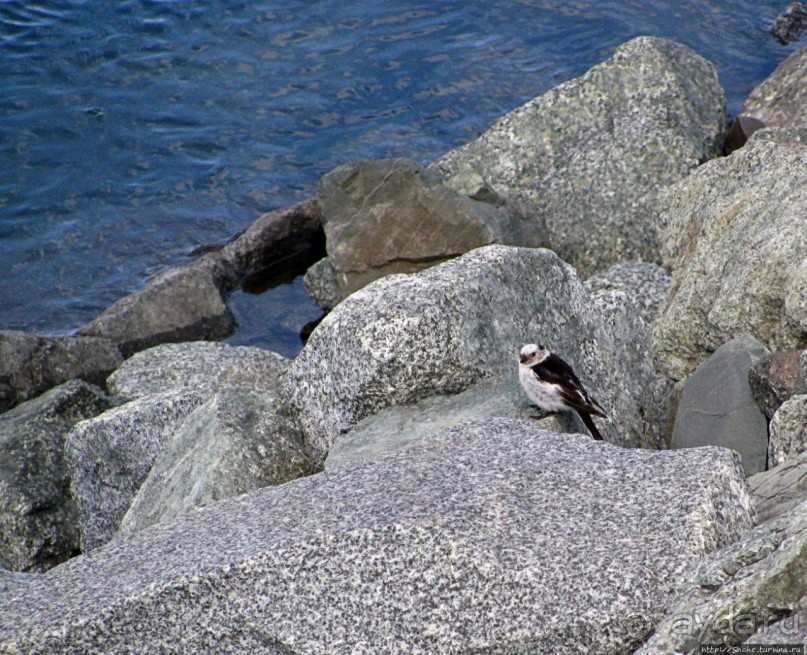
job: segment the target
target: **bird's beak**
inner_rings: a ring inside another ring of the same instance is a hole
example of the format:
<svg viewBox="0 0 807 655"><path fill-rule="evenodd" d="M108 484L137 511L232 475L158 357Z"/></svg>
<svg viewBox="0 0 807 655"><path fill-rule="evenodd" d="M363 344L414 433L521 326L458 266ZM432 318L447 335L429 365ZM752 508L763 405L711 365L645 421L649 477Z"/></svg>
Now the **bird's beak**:
<svg viewBox="0 0 807 655"><path fill-rule="evenodd" d="M520 363L525 364L528 358L529 357L523 356L525 355L520 355Z"/></svg>

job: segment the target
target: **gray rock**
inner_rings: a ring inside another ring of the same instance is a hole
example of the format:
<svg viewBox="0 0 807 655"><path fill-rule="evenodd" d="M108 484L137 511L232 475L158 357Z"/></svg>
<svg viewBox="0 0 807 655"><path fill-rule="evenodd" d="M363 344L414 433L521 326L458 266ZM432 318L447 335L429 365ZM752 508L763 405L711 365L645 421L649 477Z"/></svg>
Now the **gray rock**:
<svg viewBox="0 0 807 655"><path fill-rule="evenodd" d="M807 497L807 453L802 452L767 471L755 474L748 478L758 511L759 522L767 522L789 511Z"/></svg>
<svg viewBox="0 0 807 655"><path fill-rule="evenodd" d="M807 47L790 54L767 79L754 89L744 103L741 113L759 119L768 126L799 127L807 124Z"/></svg>
<svg viewBox="0 0 807 655"><path fill-rule="evenodd" d="M80 335L105 337L115 342L125 356L158 344L202 339L211 340L228 336L235 328L235 321L226 304L227 289L232 285L232 273L218 255L208 255L186 266L169 269L152 280L142 289L119 300L107 309L97 318L79 331Z"/></svg>
<svg viewBox="0 0 807 655"><path fill-rule="evenodd" d="M672 280L665 270L657 265L643 262L630 262L616 265L605 272L592 276L585 281L585 286L590 294L595 295L603 292L622 291L630 297L642 318L648 325L653 323L658 316L669 291Z"/></svg>
<svg viewBox="0 0 807 655"><path fill-rule="evenodd" d="M759 644L768 647L772 645L800 645L807 646L807 612L803 611L762 627L759 632L754 635L743 643L747 645ZM802 606L806 603L802 602Z"/></svg>
<svg viewBox="0 0 807 655"><path fill-rule="evenodd" d="M761 143L775 143L792 146L807 143L807 125L803 125L799 127L779 127L765 128L755 131L747 143L751 146Z"/></svg>
<svg viewBox="0 0 807 655"><path fill-rule="evenodd" d="M769 467L778 466L792 457L807 450L807 395L797 395L785 401L774 415L770 423L770 436L768 450L768 461Z"/></svg>
<svg viewBox="0 0 807 655"><path fill-rule="evenodd" d="M94 549L111 540L160 452L191 411L208 399L205 393L187 388L182 388L139 398L96 417L79 423L70 431L65 443L65 456L71 480L71 493L77 504L81 531L81 548L84 553Z"/></svg>
<svg viewBox="0 0 807 655"><path fill-rule="evenodd" d="M81 379L102 387L106 378L122 361L122 357L116 346L109 340L89 337L43 337L19 331L0 330L0 413L20 403L34 397L55 386L72 379Z"/></svg>
<svg viewBox="0 0 807 655"><path fill-rule="evenodd" d="M639 400L655 373L647 355L648 341L641 332L645 327L623 293L607 314L588 295L572 269L549 250L488 246L417 274L389 276L362 289L338 305L314 331L304 349L291 365L283 392L314 451L323 461L335 439L366 417L390 406L408 404L430 396L460 393L487 377L508 380L517 379L517 353L523 343L538 342L547 344L571 364L592 395L606 408L612 420L599 422L606 439L624 445L645 445Z"/></svg>
<svg viewBox="0 0 807 655"><path fill-rule="evenodd" d="M673 287L664 310L655 327L654 349L660 372L677 381L685 377L719 345L742 333L750 333L773 351L799 349L807 346L807 257L807 147L761 143L751 148L745 147L728 157L707 163L671 191L661 218L660 230L666 263L673 267Z"/></svg>
<svg viewBox="0 0 807 655"><path fill-rule="evenodd" d="M120 535L126 535L185 513L200 506L272 485L277 485L314 473L318 470L304 451L302 436L279 415L276 398L264 392L233 388L221 391L191 414L159 455L120 524Z"/></svg>
<svg viewBox="0 0 807 655"><path fill-rule="evenodd" d="M34 574L15 572L0 568L0 595L8 593L12 591L19 593L22 588L31 580Z"/></svg>
<svg viewBox="0 0 807 655"><path fill-rule="evenodd" d="M675 418L671 448L682 448L713 445L734 449L741 454L746 475L766 470L768 438L767 421L754 400L748 381L749 371L754 364L769 354L765 347L749 335L744 335L728 342L720 347L689 376L684 383Z"/></svg>
<svg viewBox="0 0 807 655"><path fill-rule="evenodd" d="M709 556L695 566L656 632L635 655L667 655L671 653L698 653L700 644L738 645L763 627L792 614L799 608L800 599L807 594L807 577L803 574L807 563L807 501L803 501L781 517L759 526L735 543Z"/></svg>
<svg viewBox="0 0 807 655"><path fill-rule="evenodd" d="M69 491L70 482L64 458L64 438L75 423L103 412L114 404L102 390L85 382L76 380L61 385L34 399L21 404L0 417L0 566L16 571L43 571L75 555L79 549L78 515Z"/></svg>
<svg viewBox="0 0 807 655"><path fill-rule="evenodd" d="M585 426L575 414L567 413L545 416L531 404L521 389L516 375L508 379L496 380L487 379L458 394L445 396L433 396L411 404L390 407L362 420L351 430L337 439L329 452L324 465L326 470L336 466L351 465L399 450L409 444L465 422L496 417L530 419L535 421L536 426L555 432L587 434Z"/></svg>
<svg viewBox="0 0 807 655"><path fill-rule="evenodd" d="M108 379L109 391L128 399L165 392L180 388L187 387L212 395L217 389L228 386L241 386L274 392L281 386L289 365L289 360L275 352L256 347L238 346L200 341L178 344L164 344L139 353L124 362Z"/></svg>
<svg viewBox="0 0 807 655"><path fill-rule="evenodd" d="M586 277L625 260L657 261L659 257L655 225L657 190L681 179L701 163L720 154L726 125L725 100L713 66L687 47L661 38L639 37L619 47L612 57L579 78L564 83L506 115L475 141L446 154L434 166L448 176L466 167L475 170L500 196L521 201L528 215L545 218L551 248Z"/></svg>
<svg viewBox="0 0 807 655"><path fill-rule="evenodd" d="M0 596L0 652L55 655L79 652L110 653L328 653L334 655L381 653L631 653L663 611L688 565L709 551L732 542L752 525L750 499L736 454L714 448L661 452L621 449L583 437L547 433L529 422L502 419L456 427L426 442L362 466L345 467L211 505L109 545L30 582L24 593Z"/></svg>
<svg viewBox="0 0 807 655"><path fill-rule="evenodd" d="M800 611L788 617L769 624L763 624L755 634L744 642L744 644L777 645L807 645L807 597L803 597L798 604Z"/></svg>
<svg viewBox="0 0 807 655"><path fill-rule="evenodd" d="M319 206L315 198L293 206L266 213L257 219L246 231L224 247L221 253L223 258L233 270L234 275L247 290L258 287L266 280L285 273L291 268L304 266L322 257L325 251L325 240L320 218Z"/></svg>
<svg viewBox="0 0 807 655"><path fill-rule="evenodd" d="M776 18L770 29L771 34L783 45L796 41L807 28L807 2L792 2L787 7L785 11Z"/></svg>
<svg viewBox="0 0 807 655"><path fill-rule="evenodd" d="M309 267L304 276L304 286L310 297L326 312L331 310L340 302L342 298L336 278L334 270L329 258L325 257Z"/></svg>
<svg viewBox="0 0 807 655"><path fill-rule="evenodd" d="M398 159L369 160L343 165L322 178L317 188L329 258L341 299L386 274L415 272L482 246L497 243L537 247L547 245L543 232L534 222L529 227L524 216L511 208L476 201L451 190L440 175L410 160Z"/></svg>
<svg viewBox="0 0 807 655"><path fill-rule="evenodd" d="M799 359L806 351L792 351L788 352L776 352L756 363L752 368L749 374L749 381L753 395L758 405L770 420L781 404L795 395L807 394L807 381L800 368Z"/></svg>

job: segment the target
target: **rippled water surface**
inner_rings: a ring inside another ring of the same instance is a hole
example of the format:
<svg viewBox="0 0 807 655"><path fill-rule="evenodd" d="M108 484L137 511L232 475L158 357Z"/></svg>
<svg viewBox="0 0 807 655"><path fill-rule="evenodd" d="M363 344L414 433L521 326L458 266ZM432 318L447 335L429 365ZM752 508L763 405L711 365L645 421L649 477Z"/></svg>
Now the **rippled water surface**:
<svg viewBox="0 0 807 655"><path fill-rule="evenodd" d="M570 1L382 2L377 0L256 2L147 0L139 2L55 1L36 3L0 0L0 326L63 335L86 323L117 298L141 287L154 272L186 262L195 246L226 241L265 211L310 197L320 176L339 164L364 157L407 156L426 162L483 131L496 117L608 57L619 43L641 34L665 36L687 44L716 64L733 114L746 96L793 48L781 48L766 31L786 2L718 1ZM319 314L297 281L257 297L238 294L232 304L243 327L232 341L264 345L292 355L299 349L298 329Z"/></svg>

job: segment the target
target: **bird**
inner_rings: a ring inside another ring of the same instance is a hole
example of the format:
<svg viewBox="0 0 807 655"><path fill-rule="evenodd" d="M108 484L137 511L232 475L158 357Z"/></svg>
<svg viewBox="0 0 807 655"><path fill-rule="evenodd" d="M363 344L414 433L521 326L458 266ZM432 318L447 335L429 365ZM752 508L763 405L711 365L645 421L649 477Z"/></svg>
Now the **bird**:
<svg viewBox="0 0 807 655"><path fill-rule="evenodd" d="M550 352L544 345L528 344L521 347L519 361L519 379L528 398L541 409L551 413L575 410L595 441L604 439L595 425L591 415L608 418L604 409L587 392L569 364L556 354Z"/></svg>

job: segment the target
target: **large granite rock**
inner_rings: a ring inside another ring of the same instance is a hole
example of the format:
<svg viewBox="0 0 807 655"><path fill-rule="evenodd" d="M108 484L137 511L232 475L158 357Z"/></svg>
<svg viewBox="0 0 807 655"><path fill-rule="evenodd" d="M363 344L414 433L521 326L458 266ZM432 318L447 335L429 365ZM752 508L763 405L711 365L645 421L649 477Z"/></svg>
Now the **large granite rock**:
<svg viewBox="0 0 807 655"><path fill-rule="evenodd" d="M364 161L343 165L322 178L317 188L327 242L327 251L341 299L370 282L390 273L411 273L462 254L477 247L497 243L535 247L548 245L543 231L533 220L530 225L522 214L507 205L476 201L449 188L439 174L407 159L396 158Z"/></svg>
<svg viewBox="0 0 807 655"><path fill-rule="evenodd" d="M81 379L102 387L106 378L123 360L117 347L110 340L90 337L43 337L19 331L0 330L0 413L20 403L34 397L55 386L72 379Z"/></svg>
<svg viewBox="0 0 807 655"><path fill-rule="evenodd" d="M784 402L795 395L807 394L807 378L801 370L799 360L807 351L803 351L777 352L772 354L756 363L749 373L749 381L753 395L760 408L768 418L772 418L774 414Z"/></svg>
<svg viewBox="0 0 807 655"><path fill-rule="evenodd" d="M681 179L701 163L719 155L726 126L725 100L713 66L687 47L661 38L639 37L619 47L613 56L581 77L564 83L506 115L476 140L445 155L434 166L448 176L469 168L481 175L501 196L521 200L529 215L544 217L551 247L585 277L626 260L658 261L659 255L655 224L657 190Z"/></svg>
<svg viewBox="0 0 807 655"><path fill-rule="evenodd" d="M61 385L34 399L21 404L0 417L0 566L16 571L43 571L75 555L79 549L79 532L77 511L69 490L70 481L64 458L64 446L66 435L75 423L98 414L111 407L112 402L101 389L82 381L75 380Z"/></svg>
<svg viewBox="0 0 807 655"><path fill-rule="evenodd" d="M748 332L772 350L794 350L807 346L807 208L807 146L760 143L750 148L746 147L727 157L704 165L670 192L660 223L665 262L673 267L673 286L667 304L655 327L654 349L661 372L674 379L682 379L722 343Z"/></svg>
<svg viewBox="0 0 807 655"><path fill-rule="evenodd" d="M227 291L233 284L233 273L218 255L208 255L186 266L169 269L151 281L142 289L120 299L89 324L80 330L81 335L103 337L113 340L126 357L146 348L163 343L205 339L212 340L227 336L235 330L236 323L226 304Z"/></svg>
<svg viewBox="0 0 807 655"><path fill-rule="evenodd" d="M742 335L721 346L688 377L683 386L676 413L671 448L684 448L708 445L715 445L736 450L741 456L745 472L749 475L766 469L768 442L768 431L767 420L753 397L749 383L749 370L759 361L770 354L766 348L750 335Z"/></svg>
<svg viewBox="0 0 807 655"><path fill-rule="evenodd" d="M208 399L205 393L187 387L141 397L96 417L79 423L70 431L65 444L65 456L71 480L71 491L77 505L80 525L82 551L87 552L108 542L115 534L123 518L160 452L192 411Z"/></svg>
<svg viewBox="0 0 807 655"><path fill-rule="evenodd" d="M314 473L317 469L305 452L302 436L279 414L277 399L263 391L231 388L222 390L191 414L162 450L120 524L120 533L124 535L172 518L200 506L272 485L276 485Z"/></svg>
<svg viewBox="0 0 807 655"><path fill-rule="evenodd" d="M323 460L335 439L362 419L385 408L414 402L430 396L460 393L486 377L511 381L517 379L517 354L523 343L543 342L571 363L589 390L608 411L613 420L599 422L606 439L625 445L645 444L639 402L655 372L647 355L647 340L642 338L643 321L631 309L625 294L606 312L589 297L573 270L549 250L488 246L417 274L388 276L369 285L339 304L314 331L304 349L290 366L284 393L314 451Z"/></svg>
<svg viewBox="0 0 807 655"><path fill-rule="evenodd" d="M109 391L128 399L165 392L184 387L190 387L212 395L217 389L228 386L241 386L270 391L274 391L280 388L289 365L289 360L275 352L256 347L240 346L200 341L178 344L164 344L139 353L125 361L108 379Z"/></svg>
<svg viewBox="0 0 807 655"><path fill-rule="evenodd" d="M792 127L803 127L807 122L807 46L789 55L766 80L754 89L744 103L741 113L758 119L769 126Z"/></svg>
<svg viewBox="0 0 807 655"><path fill-rule="evenodd" d="M289 269L301 269L325 255L325 239L321 223L319 207L315 198L296 205L263 214L244 232L222 249L221 255L229 264L236 278L246 290L258 289L268 280L287 274Z"/></svg>
<svg viewBox="0 0 807 655"><path fill-rule="evenodd" d="M778 466L795 455L807 450L807 395L796 395L784 402L775 413L770 423L770 436L768 448L768 461L770 467Z"/></svg>
<svg viewBox="0 0 807 655"><path fill-rule="evenodd" d="M397 450L409 443L465 421L496 417L527 418L539 421L538 425L556 432L589 434L575 412L548 416L533 406L524 394L517 377L509 369L510 363L504 360L501 375L485 378L460 394L431 396L413 403L389 407L360 421L348 432L338 437L330 449L325 464L326 468L353 463L377 456L382 453ZM619 270L608 282L595 283L589 298L589 311L599 319L602 329L609 336L602 342L621 344L620 366L622 371L631 371L647 383L642 389L634 388L632 392L639 399L638 412L632 418L630 437L625 431L619 437L624 445L639 445L650 448L667 447L662 437L669 405L669 385L658 385L658 379L652 379L647 357L648 335L642 320L637 318L646 308L644 300L653 296L657 286L643 273L650 272L655 277L655 271L635 270L629 274ZM584 284L588 289L590 280Z"/></svg>
<svg viewBox="0 0 807 655"><path fill-rule="evenodd" d="M342 468L211 505L110 544L0 598L0 653L51 655L80 652L242 653L249 652L297 654L568 653L589 655L632 652L662 613L688 565L708 552L732 542L752 525L750 499L736 454L714 448L659 452L621 449L586 438L551 434L521 420L495 420L456 427L418 445L363 466Z"/></svg>
<svg viewBox="0 0 807 655"><path fill-rule="evenodd" d="M627 294L634 303L639 314L648 325L652 324L658 316L669 291L672 282L671 278L664 269L657 265L643 262L629 262L612 266L608 271L592 276L585 281L585 287L590 294L599 294L604 292L621 291Z"/></svg>
<svg viewBox="0 0 807 655"><path fill-rule="evenodd" d="M807 594L807 501L803 501L791 510L774 520L757 527L735 543L709 556L695 566L656 632L635 655L668 655L672 653L699 653L699 645L739 645L761 628L790 615L800 608L800 599Z"/></svg>

